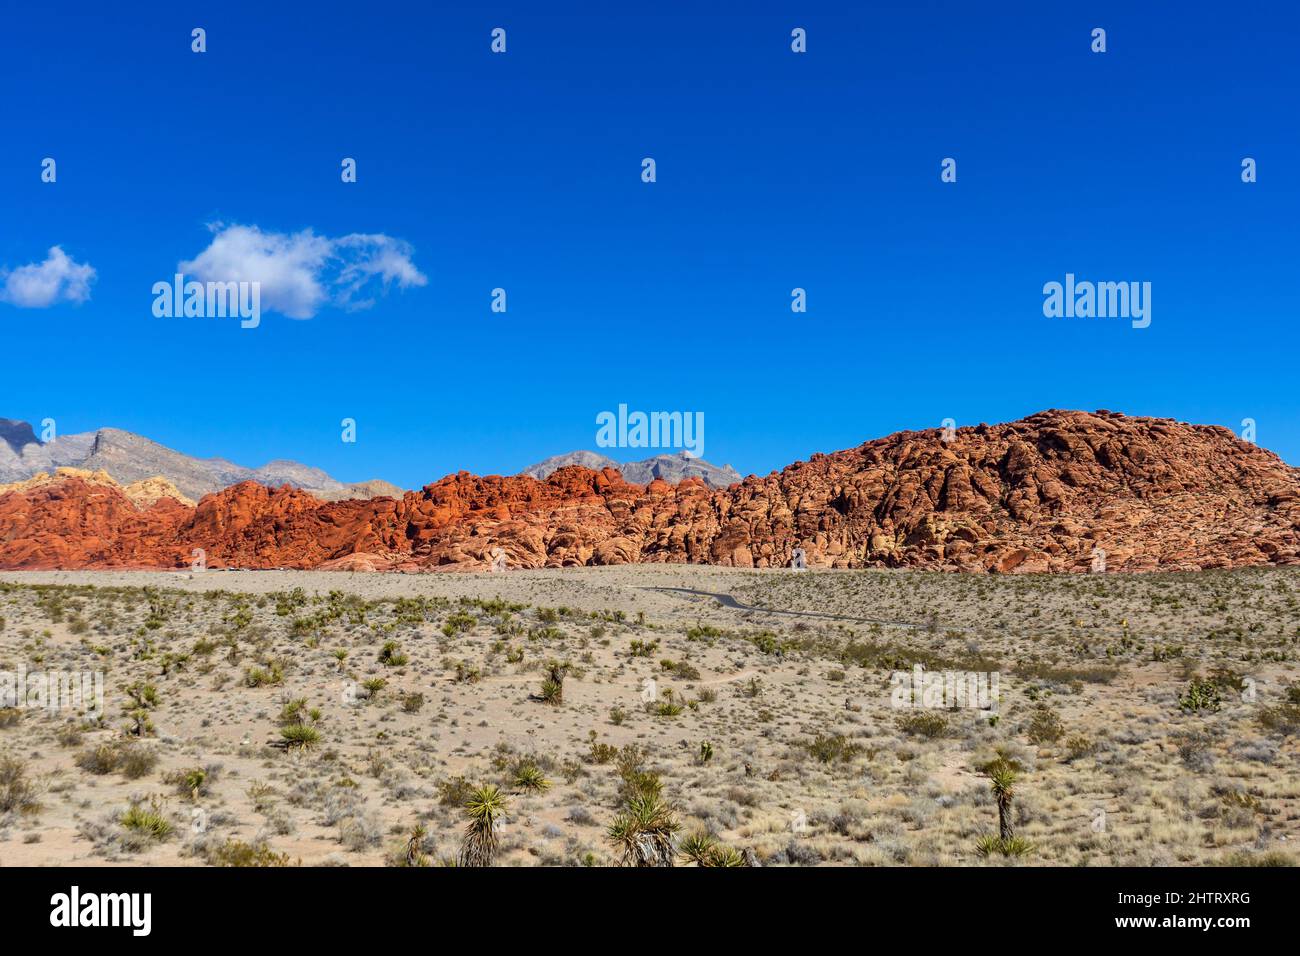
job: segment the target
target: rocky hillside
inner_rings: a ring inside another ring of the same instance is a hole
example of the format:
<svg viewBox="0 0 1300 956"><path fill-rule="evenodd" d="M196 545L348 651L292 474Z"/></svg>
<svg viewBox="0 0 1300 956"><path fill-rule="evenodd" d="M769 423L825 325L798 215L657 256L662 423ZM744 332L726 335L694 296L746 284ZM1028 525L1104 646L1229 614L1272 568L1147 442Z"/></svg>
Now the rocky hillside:
<svg viewBox="0 0 1300 956"><path fill-rule="evenodd" d="M346 485L321 470L292 461L276 460L254 470L219 458L202 459L189 456L139 435L116 428L102 428L92 432L60 436L48 443L39 442L30 423L0 418L0 482L18 482L68 466L87 471L103 471L123 485L157 477L170 481L184 495L195 500L240 482L253 481L272 486L286 484L309 491L323 500L385 495L400 497L404 491L393 484L377 480Z"/></svg>
<svg viewBox="0 0 1300 956"><path fill-rule="evenodd" d="M898 433L718 490L697 479L630 484L616 470L563 467L542 481L528 477L453 475L402 497L325 503L301 491L246 482L205 497L192 509L166 498L140 510L121 493L77 478L0 495L0 568L185 567L194 548L204 549L210 566L410 570L487 568L493 547L505 548L511 568L670 561L747 567L786 566L794 546L805 547L811 567L904 567L986 572L1175 570L1300 563L1300 471L1222 428L1116 414L1052 410L1009 424L962 428L947 442L939 430Z"/></svg>
<svg viewBox="0 0 1300 956"><path fill-rule="evenodd" d="M193 506L196 502L185 497L169 480L159 477L146 478L123 486L104 470L94 471L69 467L59 467L51 474L43 472L23 481L0 484L0 496L9 491L27 492L50 485L59 484L70 479L80 479L88 485L120 489L123 495L137 507L148 507L165 497L173 498L182 505Z"/></svg>

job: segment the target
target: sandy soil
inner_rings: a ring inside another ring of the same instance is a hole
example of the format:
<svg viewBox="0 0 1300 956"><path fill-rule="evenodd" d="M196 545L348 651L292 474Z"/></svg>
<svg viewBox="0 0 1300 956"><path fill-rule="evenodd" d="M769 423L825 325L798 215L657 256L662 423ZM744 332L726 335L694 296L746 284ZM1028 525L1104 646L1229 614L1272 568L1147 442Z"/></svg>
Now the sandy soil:
<svg viewBox="0 0 1300 956"><path fill-rule="evenodd" d="M1178 575L972 576L898 572L788 572L655 565L477 574L381 575L316 572L0 572L0 672L102 672L103 714L18 707L0 710L0 864L204 864L242 862L378 866L412 857L438 865L458 858L472 788L495 784L508 801L495 862L508 865L610 865L623 857L606 832L647 777L657 777L680 842L701 834L763 865L1088 865L1288 861L1300 836L1300 694L1294 689L1300 633L1300 571L1279 569ZM899 706L890 677L917 667L998 679L997 707ZM1024 842L1011 857L982 855L978 842L999 827L986 769L998 754L1018 768L1012 821ZM568 664L560 703L539 702L548 661ZM284 728L306 727L311 746L287 748ZM725 594L741 606L665 588Z"/></svg>

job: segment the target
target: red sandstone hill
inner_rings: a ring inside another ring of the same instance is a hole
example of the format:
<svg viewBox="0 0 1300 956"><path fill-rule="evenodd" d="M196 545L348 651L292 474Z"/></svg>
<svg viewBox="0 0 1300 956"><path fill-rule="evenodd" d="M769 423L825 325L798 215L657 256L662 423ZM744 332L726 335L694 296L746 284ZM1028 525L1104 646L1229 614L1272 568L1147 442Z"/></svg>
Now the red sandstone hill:
<svg viewBox="0 0 1300 956"><path fill-rule="evenodd" d="M1300 563L1300 472L1224 428L1121 415L1051 410L1008 424L962 428L947 442L939 430L902 432L715 491L696 479L632 486L614 469L562 468L546 479L455 474L402 497L326 502L286 486L274 490L248 481L206 496L193 508L167 498L139 509L118 490L75 478L0 495L0 569L184 568L201 548L210 567L363 569L368 570L486 569L494 546L504 548L511 568L652 562L706 563L742 567L786 566L795 546L805 547L811 567L899 567L1010 572L1090 570L1101 551L1108 571L1174 570Z"/></svg>

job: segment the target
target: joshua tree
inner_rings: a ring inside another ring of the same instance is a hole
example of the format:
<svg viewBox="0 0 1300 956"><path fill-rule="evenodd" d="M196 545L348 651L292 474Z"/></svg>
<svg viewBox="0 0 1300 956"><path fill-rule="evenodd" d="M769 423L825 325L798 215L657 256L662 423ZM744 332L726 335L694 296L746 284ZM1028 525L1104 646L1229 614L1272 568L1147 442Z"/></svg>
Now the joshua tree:
<svg viewBox="0 0 1300 956"><path fill-rule="evenodd" d="M543 702L557 706L563 704L563 683L571 665L567 662L559 662L552 660L546 664L546 677L542 684L541 693L534 698Z"/></svg>
<svg viewBox="0 0 1300 956"><path fill-rule="evenodd" d="M991 788L997 804L999 823L999 837L1004 845L1010 845L1014 838L1014 834L1011 813L1014 796L1015 772L1011 765L1004 761L999 760L989 767L988 774L991 784Z"/></svg>
<svg viewBox="0 0 1300 956"><path fill-rule="evenodd" d="M998 854L1008 857L1025 855L1033 850L1032 844L1015 835L1012 820L1013 803L1017 776L1022 768L1018 761L1000 751L997 756L978 768L990 781L991 790L997 804L999 823L999 833L997 837L990 835L983 837L977 842L976 851L983 856Z"/></svg>
<svg viewBox="0 0 1300 956"><path fill-rule="evenodd" d="M423 824L417 823L412 830L405 846L403 865L407 867L423 867L428 866L429 860L422 850L423 842L427 834L427 830Z"/></svg>
<svg viewBox="0 0 1300 956"><path fill-rule="evenodd" d="M135 682L124 690L130 702L124 709L124 713L132 721L127 730L129 736L142 737L152 733L154 728L148 712L157 706L158 700L156 689L151 685L140 682Z"/></svg>
<svg viewBox="0 0 1300 956"><path fill-rule="evenodd" d="M464 806L470 819L462 844L459 857L459 865L466 867L490 867L498 845L496 829L498 822L504 817L506 802L504 795L494 785L485 785L474 790Z"/></svg>
<svg viewBox="0 0 1300 956"><path fill-rule="evenodd" d="M629 801L625 812L616 818L607 831L607 838L621 854L621 865L641 867L672 867L675 855L674 836L680 827L672 808L656 794L647 792L636 795Z"/></svg>
<svg viewBox="0 0 1300 956"><path fill-rule="evenodd" d="M199 767L183 773L181 780L181 785L183 789L188 791L192 800L197 801L204 790L207 783L207 772Z"/></svg>

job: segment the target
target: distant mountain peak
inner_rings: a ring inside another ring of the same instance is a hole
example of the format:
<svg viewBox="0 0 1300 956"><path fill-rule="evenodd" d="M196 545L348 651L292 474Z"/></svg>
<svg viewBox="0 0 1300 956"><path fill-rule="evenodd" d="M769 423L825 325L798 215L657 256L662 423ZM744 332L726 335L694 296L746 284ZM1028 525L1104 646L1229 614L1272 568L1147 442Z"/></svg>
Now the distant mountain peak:
<svg viewBox="0 0 1300 956"><path fill-rule="evenodd" d="M619 470L626 482L645 485L657 478L676 484L687 478L698 478L711 488L725 488L742 480L742 476L730 465L718 467L702 459L690 457L686 452L666 453L638 461L620 463L602 454L584 450L578 450L551 457L521 470L520 475L544 480L561 467L577 465L597 471L609 467Z"/></svg>
<svg viewBox="0 0 1300 956"><path fill-rule="evenodd" d="M18 454L25 445L37 442L37 438L29 422L0 418L0 440L8 445L14 454Z"/></svg>
<svg viewBox="0 0 1300 956"><path fill-rule="evenodd" d="M39 443L29 422L0 418L0 483L22 482L44 473L55 476L60 468L75 468L90 472L103 472L124 486L157 478L165 479L187 499L196 499L249 479L272 486L287 484L326 500L387 496L399 497L405 492L399 487L376 479L354 484L341 483L320 469L280 458L253 470L218 457L202 459L186 455L138 434L114 427L103 427L92 432L64 435L49 443Z"/></svg>

